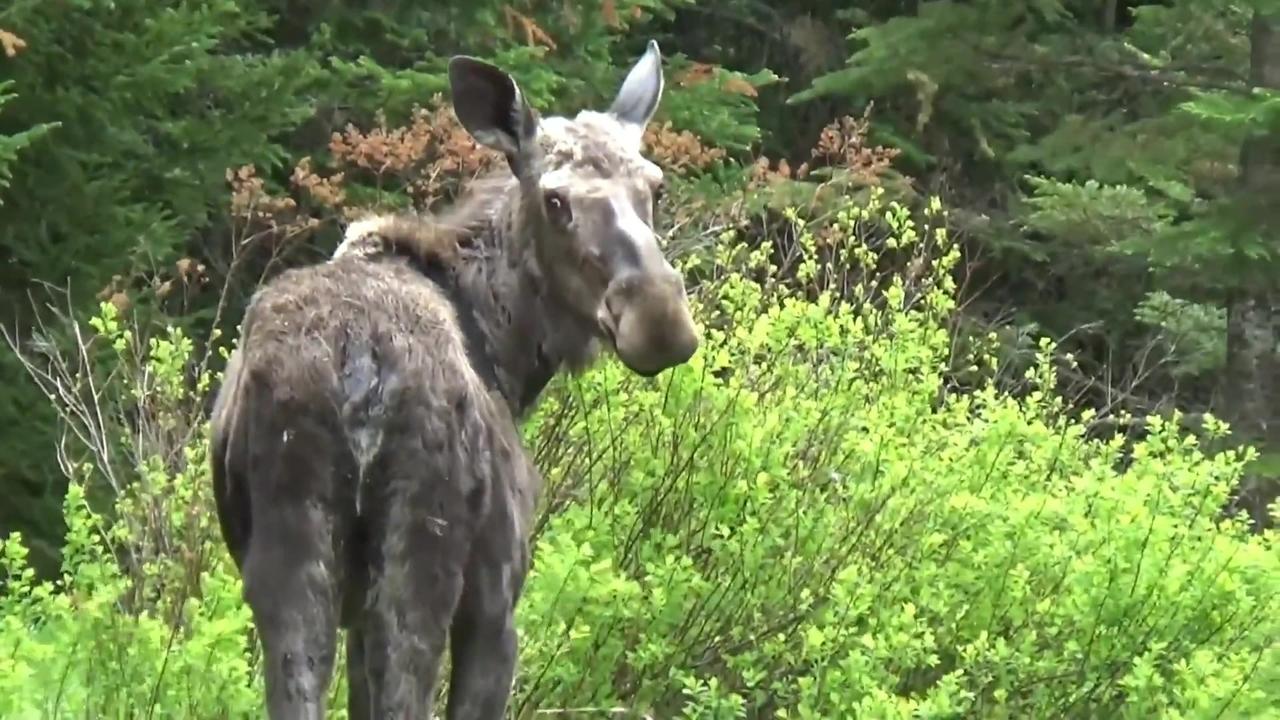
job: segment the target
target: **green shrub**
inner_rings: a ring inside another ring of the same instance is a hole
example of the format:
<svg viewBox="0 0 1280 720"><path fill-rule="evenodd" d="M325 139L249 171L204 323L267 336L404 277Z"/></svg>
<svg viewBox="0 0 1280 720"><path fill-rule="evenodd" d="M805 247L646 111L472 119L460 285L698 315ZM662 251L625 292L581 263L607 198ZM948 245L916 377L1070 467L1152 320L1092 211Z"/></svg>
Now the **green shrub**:
<svg viewBox="0 0 1280 720"><path fill-rule="evenodd" d="M1217 516L1245 458L1239 454L1208 455L1172 425L1153 422L1151 434L1133 446L1085 438L1084 424L1056 397L1048 344L1022 398L1001 395L990 384L969 394L945 393L950 347L945 321L953 307L949 270L958 255L941 228L918 226L899 208L866 210L847 209L822 233L801 232L799 243L813 250L819 233L867 271L844 306L825 294L808 303L774 278L763 253L721 276L700 298L709 341L690 364L653 383L637 380L612 363L553 396L530 431L542 443L554 514L540 533L534 579L519 611L525 646L519 691L524 707L635 707L659 717L1263 717L1277 705L1280 567L1272 538L1253 537ZM888 278L870 271L892 254L909 270Z"/></svg>
<svg viewBox="0 0 1280 720"><path fill-rule="evenodd" d="M548 480L532 575L518 612L522 646L514 713L554 710L581 717L737 718L1040 717L1267 717L1280 698L1279 560L1272 535L1251 535L1219 512L1247 454L1210 454L1173 424L1152 419L1148 436L1134 443L1086 437L1085 423L1054 393L1054 367L1046 344L1021 396L1003 394L990 381L962 394L951 389L954 247L936 204L914 215L872 191L867 207L847 207L814 228L792 214L796 243L784 273L775 253L725 232L712 252L685 257L706 342L690 363L655 380L638 379L613 362L555 384L525 433ZM168 406L182 454L136 453L134 480L109 512L90 510L82 489L100 481L101 468L82 466L67 502L67 562L58 587L30 581L18 537L3 545L8 587L0 603L0 717L36 717L57 705L71 715L193 717L257 717L260 688L248 613L211 520L202 431L186 441L201 388L155 381L139 402L175 390ZM127 377L172 378L193 364L182 336L170 336L143 354L116 353ZM978 352L960 362L970 377L992 377L993 357ZM99 332L131 344L105 313Z"/></svg>
<svg viewBox="0 0 1280 720"><path fill-rule="evenodd" d="M67 422L61 458L70 480L62 509L67 528L59 578L40 582L27 562L27 549L18 533L0 542L0 571L5 582L0 611L0 718L88 717L248 717L256 714L258 699L249 635L250 615L240 596L240 583L218 536L207 474L207 441L199 400L213 378L194 354L192 342L178 330L144 340L122 323L114 305L105 301L90 323L96 333L78 347L86 366L52 362L38 379ZM186 380L194 368L197 379L191 386Z"/></svg>

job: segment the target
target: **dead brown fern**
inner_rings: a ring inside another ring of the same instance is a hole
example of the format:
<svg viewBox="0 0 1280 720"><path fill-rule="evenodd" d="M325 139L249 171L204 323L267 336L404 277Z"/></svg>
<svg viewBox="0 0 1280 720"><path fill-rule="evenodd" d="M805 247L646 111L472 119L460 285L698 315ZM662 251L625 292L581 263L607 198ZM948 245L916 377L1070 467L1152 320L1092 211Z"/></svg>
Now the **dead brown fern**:
<svg viewBox="0 0 1280 720"><path fill-rule="evenodd" d="M726 152L721 148L704 145L699 137L687 130L676 131L668 120L660 123L651 123L646 129L644 136L645 147L652 160L669 172L674 172L678 174L692 170L704 170L714 163L726 157Z"/></svg>
<svg viewBox="0 0 1280 720"><path fill-rule="evenodd" d="M759 156L749 171L751 187L757 187L787 180L805 180L819 167L829 168L835 172L827 174L833 177L840 176L864 185L877 185L900 153L899 149L871 144L867 138L870 127L870 113L872 109L869 105L861 117L844 116L834 120L823 128L810 154L810 159L793 170L785 158L775 162L766 156Z"/></svg>
<svg viewBox="0 0 1280 720"><path fill-rule="evenodd" d="M503 14L507 32L511 36L522 35L527 45L532 46L536 45L545 47L554 51L557 47L555 42L547 32L531 17L516 10L509 5L503 5Z"/></svg>
<svg viewBox="0 0 1280 720"><path fill-rule="evenodd" d="M841 117L824 127L815 146L811 152L812 158L826 165L839 168L853 174L855 178L867 183L876 183L900 153L900 149L869 145L867 136L870 128L870 105L859 119L849 116Z"/></svg>

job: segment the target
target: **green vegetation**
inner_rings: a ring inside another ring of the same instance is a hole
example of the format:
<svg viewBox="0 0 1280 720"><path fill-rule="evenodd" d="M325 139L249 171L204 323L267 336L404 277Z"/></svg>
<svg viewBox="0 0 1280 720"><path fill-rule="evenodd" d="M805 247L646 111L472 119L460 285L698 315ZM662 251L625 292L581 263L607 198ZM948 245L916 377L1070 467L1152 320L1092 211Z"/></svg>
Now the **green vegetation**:
<svg viewBox="0 0 1280 720"><path fill-rule="evenodd" d="M537 528L534 572L519 610L522 651L513 715L559 710L567 717L761 718L1273 718L1280 698L1280 557L1273 528L1280 449L1280 291L1273 240L1280 218L1280 5L1273 0L1084 3L1070 0L885 3L618 0L584 2L284 3L273 0L15 2L0 9L0 302L9 346L1 366L0 408L0 717L259 717L261 689L249 614L216 526L207 474L206 410L248 294L283 268L325 257L350 214L374 206L438 207L494 159L465 139L442 98L444 61L461 51L508 66L536 103L556 113L595 104L652 36L665 53L669 88L647 143L672 183L661 221L689 281L706 341L689 366L643 381L610 360L582 377L558 380L523 431L548 482Z"/></svg>
<svg viewBox="0 0 1280 720"><path fill-rule="evenodd" d="M1095 440L1052 392L1054 368L1046 351L1028 375L1029 393L1013 398L989 382L961 393L944 391L957 252L936 209L916 218L873 192L868 204L840 208L826 225L802 228L797 242L810 256L825 242L859 279L843 298L826 287L816 263L801 264L795 286L773 280L778 268L739 239L719 237L697 303L709 340L694 362L656 382L639 381L613 361L584 377L559 383L526 431L549 478L532 579L520 611L524 647L517 708L626 708L637 717L1064 717L1262 717L1274 707L1280 626L1275 606L1280 566L1272 541L1216 516L1245 459L1237 450L1210 454L1172 424L1156 421L1149 436L1125 450L1119 440ZM108 515L89 510L85 487L109 479L92 465L80 468L65 502L68 530L59 584L36 582L18 537L2 546L10 586L2 601L0 715L19 718L63 711L96 716L251 717L257 706L249 617L218 539L204 469L205 439L187 425L199 391L183 397L182 370L197 361L181 334L150 341L138 365L135 339L106 302L94 324L128 378L149 378L150 423L185 441L179 459L135 447L136 477ZM891 256L925 272L875 272ZM963 362L989 368L995 357L977 352Z"/></svg>

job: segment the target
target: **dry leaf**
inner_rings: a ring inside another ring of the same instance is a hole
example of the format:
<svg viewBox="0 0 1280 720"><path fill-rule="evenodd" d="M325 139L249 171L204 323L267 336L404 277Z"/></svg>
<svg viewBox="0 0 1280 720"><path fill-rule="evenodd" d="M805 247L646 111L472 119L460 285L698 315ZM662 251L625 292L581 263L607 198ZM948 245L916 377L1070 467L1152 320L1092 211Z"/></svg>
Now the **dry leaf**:
<svg viewBox="0 0 1280 720"><path fill-rule="evenodd" d="M116 292L111 297L109 301L121 313L126 312L131 306L131 301L127 295L123 292Z"/></svg>
<svg viewBox="0 0 1280 720"><path fill-rule="evenodd" d="M621 28L621 22L617 12L616 4L615 0L603 0L601 7L601 13L605 24L614 28Z"/></svg>
<svg viewBox="0 0 1280 720"><path fill-rule="evenodd" d="M749 97L756 97L758 93L755 88L749 82L737 77L730 77L724 84L724 90Z"/></svg>
<svg viewBox="0 0 1280 720"><path fill-rule="evenodd" d="M514 34L514 26L518 25L524 34L526 43L531 46L536 45L541 45L551 50L557 49L557 45L551 37L530 17L521 13L510 6L506 4L503 9L509 34Z"/></svg>
<svg viewBox="0 0 1280 720"><path fill-rule="evenodd" d="M27 43L21 38L9 31L0 28L0 45L3 49L5 56L10 58L14 57L21 51L27 47Z"/></svg>
<svg viewBox="0 0 1280 720"><path fill-rule="evenodd" d="M647 128L645 134L645 144L654 159L665 167L677 172L687 169L703 169L725 156L725 150L718 148L704 146L699 138L687 130L675 131L668 120L660 123L651 123Z"/></svg>
<svg viewBox="0 0 1280 720"><path fill-rule="evenodd" d="M682 86L688 87L706 82L714 76L715 69L715 65L694 62L685 70L678 75L676 79L678 83Z"/></svg>
<svg viewBox="0 0 1280 720"><path fill-rule="evenodd" d="M101 300L106 300L112 296L116 291L117 286L121 278L121 275L114 275L109 283L96 294L96 299Z"/></svg>

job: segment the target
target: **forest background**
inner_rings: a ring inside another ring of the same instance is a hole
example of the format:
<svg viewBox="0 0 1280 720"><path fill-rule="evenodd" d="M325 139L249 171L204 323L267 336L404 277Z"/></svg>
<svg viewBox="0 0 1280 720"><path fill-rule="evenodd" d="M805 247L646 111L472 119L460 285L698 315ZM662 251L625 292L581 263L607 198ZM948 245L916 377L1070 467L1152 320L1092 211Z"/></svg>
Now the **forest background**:
<svg viewBox="0 0 1280 720"><path fill-rule="evenodd" d="M161 617L163 629L191 628L182 601L156 599L184 572L184 599L217 596L217 545L202 497L201 423L226 347L253 288L285 267L324 259L352 215L373 206L435 208L493 161L458 130L446 100L445 62L455 52L481 56L507 68L544 113L606 104L624 69L653 37L664 52L669 89L648 136L650 151L674 179L663 228L708 297L707 312L742 321L706 363L740 361L783 386L827 362L814 346L779 358L790 342L759 328L749 307L786 319L796 298L865 323L820 325L815 337L871 357L837 386L860 433L887 442L869 409L901 390L921 417L945 417L950 397L997 398L1019 408L1006 429L1045 427L1043 466L1033 451L1004 470L1007 488L1047 487L1101 464L1146 512L1115 510L1146 534L1098 537L1137 558L1107 569L1152 582L1192 548L1250 560L1225 590L1221 573L1205 575L1202 602L1106 650L1063 647L1062 665L1039 667L1035 688L1010 685L1008 651L1031 662L1042 637L1016 652L987 646L1003 622L1012 643L1031 621L996 612L972 628L956 618L950 656L875 650L883 666L844 669L868 684L833 700L812 653L876 641L879 622L843 635L812 584L795 596L742 599L741 617L708 602L691 574L676 607L661 651L619 625L587 649L626 656L632 677L547 672L520 686L520 707L618 702L698 716L829 713L840 703L939 704L935 712L1085 711L1126 705L1251 717L1279 696L1276 649L1261 639L1276 627L1276 553L1271 536L1280 465L1280 0L973 0L969 2L568 0L318 0L10 0L0 11L0 310L9 344L0 358L0 536L21 537L4 545L10 622L57 625L37 588L46 577L106 593L113 615ZM657 506L690 468L672 470L680 453L632 437L638 460L587 451L599 417L567 407L606 407L686 433L664 392L689 399L702 380L678 374L660 394L612 371L558 386L528 432L553 483L539 572L568 586L583 562L662 606L646 583L662 558L710 583L718 576L691 541L715 522L662 515ZM1064 576L1039 575L1015 541L1008 560L1028 572L1026 607L1043 613L1049 597L1098 636L1110 595L1071 609ZM958 532L920 519L921 504L887 522L888 495L849 500L852 515L825 518L842 529L851 516L890 537ZM571 511L600 502L675 539L642 554L631 531L582 525ZM766 663L725 638L760 624L804 641ZM1167 567L1143 561L1157 523L1193 506L1196 521L1167 535ZM130 674L173 655L173 640L107 691L83 689L81 702L129 703ZM946 424L937 437L976 449L999 422ZM813 455L798 435L793 450L806 471L854 473L847 461ZM911 616L928 606L914 580L879 587ZM1180 591L1168 586L1110 618L1112 630L1157 607ZM548 669L569 650L533 639L530 664ZM123 567L119 586L81 576L110 556ZM889 362L876 353L921 332L919 354ZM835 553L794 542L753 562ZM795 476L785 463L772 471L721 468L720 479ZM75 695L64 681L31 693L32 708ZM764 668L776 660L796 686L763 691ZM1009 524L1010 537L1049 532L1039 514ZM1172 652L1181 631L1202 622L1215 631ZM609 496L609 478L664 478ZM823 432L828 411L811 408L798 427ZM979 673L959 646L1000 657ZM1096 508L1069 482L1079 515L1097 521ZM578 613L607 604L583 583ZM535 588L526 619L556 606ZM659 686L638 682L660 667L680 668ZM610 535L606 560L580 541ZM912 384L884 369L918 362ZM770 624L771 613L799 607L813 612ZM1162 472L1138 472L1150 452L1163 458ZM983 606L960 590L940 605ZM822 565L827 589L850 567ZM685 502L726 496L685 486ZM690 603L716 622L689 627ZM1044 567L1090 555L1078 545ZM1080 444L1069 463L1061 455L1065 436ZM216 695L224 716L237 706L221 688ZM1209 590L1235 593L1215 611ZM736 439L712 453L745 453ZM157 688L141 704L169 703ZM928 621L933 645L947 633Z"/></svg>

